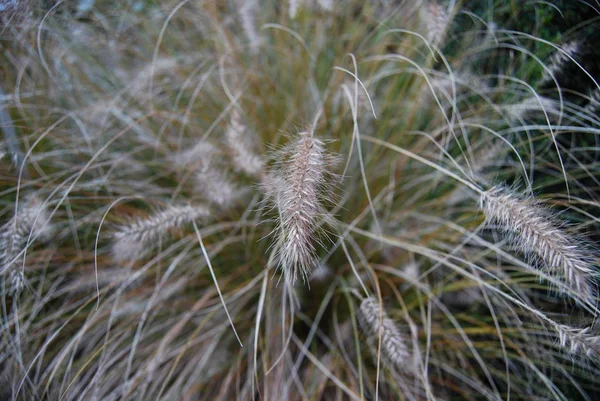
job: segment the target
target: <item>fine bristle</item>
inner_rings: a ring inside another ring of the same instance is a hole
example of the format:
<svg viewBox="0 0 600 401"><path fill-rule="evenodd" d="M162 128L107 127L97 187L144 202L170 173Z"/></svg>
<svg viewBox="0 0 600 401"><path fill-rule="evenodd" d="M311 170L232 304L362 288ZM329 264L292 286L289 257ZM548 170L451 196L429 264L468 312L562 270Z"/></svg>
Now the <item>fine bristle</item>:
<svg viewBox="0 0 600 401"><path fill-rule="evenodd" d="M600 336L589 327L583 328L575 328L565 325L558 325L556 328L559 336L558 340L561 347L566 350L569 354L578 355L584 355L591 360L596 360L600 355Z"/></svg>

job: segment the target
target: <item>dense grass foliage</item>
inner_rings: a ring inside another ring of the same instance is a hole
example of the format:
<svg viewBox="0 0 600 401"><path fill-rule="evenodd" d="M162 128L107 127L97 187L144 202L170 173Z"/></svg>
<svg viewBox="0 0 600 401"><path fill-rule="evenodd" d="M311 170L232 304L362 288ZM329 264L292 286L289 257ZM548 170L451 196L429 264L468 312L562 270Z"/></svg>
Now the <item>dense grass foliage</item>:
<svg viewBox="0 0 600 401"><path fill-rule="evenodd" d="M595 400L600 392L600 333L597 327L600 218L600 67L596 53L598 11L584 1L562 2L393 0L336 2L327 0L131 1L29 1L0 2L0 126L2 133L0 168L0 400Z"/></svg>

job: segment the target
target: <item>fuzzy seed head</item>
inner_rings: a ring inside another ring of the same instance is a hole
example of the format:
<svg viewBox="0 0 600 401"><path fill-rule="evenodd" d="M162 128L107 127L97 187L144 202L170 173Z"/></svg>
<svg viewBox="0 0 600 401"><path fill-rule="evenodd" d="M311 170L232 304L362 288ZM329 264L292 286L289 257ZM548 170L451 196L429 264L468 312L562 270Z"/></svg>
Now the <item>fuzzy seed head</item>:
<svg viewBox="0 0 600 401"><path fill-rule="evenodd" d="M242 172L251 176L259 176L263 170L263 162L254 150L249 137L252 133L247 128L243 122L240 112L236 109L234 109L225 137L228 146L232 153L233 168L238 172Z"/></svg>
<svg viewBox="0 0 600 401"><path fill-rule="evenodd" d="M279 267L283 270L286 280L295 282L299 274L305 280L316 263L316 251L314 243L318 224L326 215L322 203L321 191L325 185L324 178L327 167L331 166L333 159L327 153L323 142L315 138L308 133L301 133L298 138L280 151L278 160L270 174L268 191L275 203L279 215L277 228L275 229L276 239L275 246L279 261Z"/></svg>
<svg viewBox="0 0 600 401"><path fill-rule="evenodd" d="M114 234L114 238L112 252L114 258L119 261L126 260L136 260L145 256L149 251L155 247L162 236L166 236L169 230L180 227L198 219L210 216L210 209L200 206L169 206L169 207L145 218L140 218L129 224L123 226Z"/></svg>
<svg viewBox="0 0 600 401"><path fill-rule="evenodd" d="M406 345L405 339L396 325L387 315L379 304L377 299L373 297L369 297L364 299L361 303L359 311L359 322L362 329L367 336L378 336L381 332L381 350L385 358L398 368L405 369L407 362L410 358L410 354Z"/></svg>
<svg viewBox="0 0 600 401"><path fill-rule="evenodd" d="M517 120L525 118L535 113L545 113L550 117L559 113L559 111L555 103L552 99L545 97L529 97L519 103L503 106L504 109L513 120Z"/></svg>
<svg viewBox="0 0 600 401"><path fill-rule="evenodd" d="M425 38L433 45L438 45L443 41L445 32L450 19L447 9L442 5L435 2L431 2L420 8L421 24L425 31Z"/></svg>
<svg viewBox="0 0 600 401"><path fill-rule="evenodd" d="M571 41L562 46L561 50L556 50L550 59L548 70L544 70L543 76L540 80L540 84L543 84L552 80L553 77L558 73L563 70L568 63L571 62L571 58L574 58L580 50L580 46L579 42L575 41Z"/></svg>
<svg viewBox="0 0 600 401"><path fill-rule="evenodd" d="M208 165L213 158L220 152L215 146L205 141L201 141L192 148L174 155L172 159L175 164L181 167L192 166L203 168Z"/></svg>
<svg viewBox="0 0 600 401"><path fill-rule="evenodd" d="M557 329L559 336L559 345L566 350L569 354L578 355L586 355L588 358L596 360L600 355L600 336L594 334L589 326L583 329L571 327L566 325L557 325Z"/></svg>
<svg viewBox="0 0 600 401"><path fill-rule="evenodd" d="M233 182L231 182L226 173L222 170L212 166L208 166L205 168L198 172L196 178L196 189L201 196L216 207L223 208L225 209L231 207L238 197L240 192Z"/></svg>
<svg viewBox="0 0 600 401"><path fill-rule="evenodd" d="M562 276L568 286L579 298L591 303L594 298L594 294L592 282L593 274L592 264L589 255L583 245L564 231L553 215L543 208L532 198L520 198L501 188L492 188L481 195L481 206L488 222L496 224L509 235L509 239L517 245L521 251L535 262L539 262L541 268L550 274Z"/></svg>
<svg viewBox="0 0 600 401"><path fill-rule="evenodd" d="M570 60L570 57L574 57L579 51L580 47L579 43L577 41L573 41L565 44L560 51L555 52L552 57L552 65L557 66Z"/></svg>
<svg viewBox="0 0 600 401"><path fill-rule="evenodd" d="M44 205L42 200L36 197L32 197L24 202L23 206L19 210L16 215L5 224L0 235L0 275L8 275L12 292L18 292L22 287L24 276L22 269L23 259L25 255L25 248L29 246L29 242L36 238L44 240L50 236L52 229L49 223L49 219L48 212Z"/></svg>

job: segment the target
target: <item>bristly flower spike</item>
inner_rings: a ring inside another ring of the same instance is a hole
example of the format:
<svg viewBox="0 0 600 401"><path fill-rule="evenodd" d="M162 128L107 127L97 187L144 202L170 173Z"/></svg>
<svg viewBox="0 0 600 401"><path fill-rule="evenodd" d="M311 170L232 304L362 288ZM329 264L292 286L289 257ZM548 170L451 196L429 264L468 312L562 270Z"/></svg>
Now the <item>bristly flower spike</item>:
<svg viewBox="0 0 600 401"><path fill-rule="evenodd" d="M276 157L276 162L268 175L267 182L267 190L274 201L278 214L277 228L273 231L276 237L274 247L278 257L279 268L283 270L286 281L294 283L300 275L305 280L316 263L316 252L315 243L319 225L323 220L327 220L327 214L322 204L323 198L322 194L327 186L325 176L330 173L329 169L334 162L335 158L327 153L323 141L316 138L309 132L301 132L298 137L279 151Z"/></svg>
<svg viewBox="0 0 600 401"><path fill-rule="evenodd" d="M253 133L249 131L244 123L240 111L234 108L232 114L230 122L226 132L225 137L228 146L232 153L233 168L238 172L242 172L252 176L260 176L263 170L263 165L262 161L253 148L250 137Z"/></svg>
<svg viewBox="0 0 600 401"><path fill-rule="evenodd" d="M145 256L151 249L155 247L162 236L166 236L171 229L178 228L197 219L210 216L210 210L203 206L189 206L170 206L151 215L144 218L139 218L131 223L123 226L114 234L112 253L115 260L136 260Z"/></svg>
<svg viewBox="0 0 600 401"><path fill-rule="evenodd" d="M589 253L584 245L564 231L560 222L556 220L555 216L543 207L533 198L521 198L502 188L496 187L482 193L481 200L481 206L488 222L496 224L509 235L509 239L527 256L531 258L533 263L539 264L541 269L552 275L562 276L574 296L592 305L594 304L593 271Z"/></svg>
<svg viewBox="0 0 600 401"><path fill-rule="evenodd" d="M367 297L362 300L359 311L359 322L362 329L367 336L379 336L381 333L381 349L384 357L395 366L399 368L404 369L410 359L410 354L407 347L405 338L395 324L381 307L377 299L373 297Z"/></svg>
<svg viewBox="0 0 600 401"><path fill-rule="evenodd" d="M5 224L0 235L0 276L8 276L10 283L10 290L16 293L20 291L22 287L24 278L23 272L21 266L24 262L24 257L25 249L28 245L29 241L38 237L47 238L49 237L51 230L48 213L41 199L34 196L24 202L23 206L19 208L17 214Z"/></svg>

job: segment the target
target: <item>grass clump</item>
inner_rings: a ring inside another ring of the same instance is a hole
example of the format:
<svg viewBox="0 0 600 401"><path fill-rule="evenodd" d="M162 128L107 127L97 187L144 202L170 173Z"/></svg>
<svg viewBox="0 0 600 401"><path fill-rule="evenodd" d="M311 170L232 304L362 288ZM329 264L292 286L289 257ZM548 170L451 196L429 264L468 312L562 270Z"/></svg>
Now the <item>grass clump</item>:
<svg viewBox="0 0 600 401"><path fill-rule="evenodd" d="M21 400L535 400L595 400L599 392L597 287L600 195L599 107L594 8L577 19L569 2L437 1L171 1L46 2L19 1L0 11L0 128L2 132L0 167L0 399Z"/></svg>

